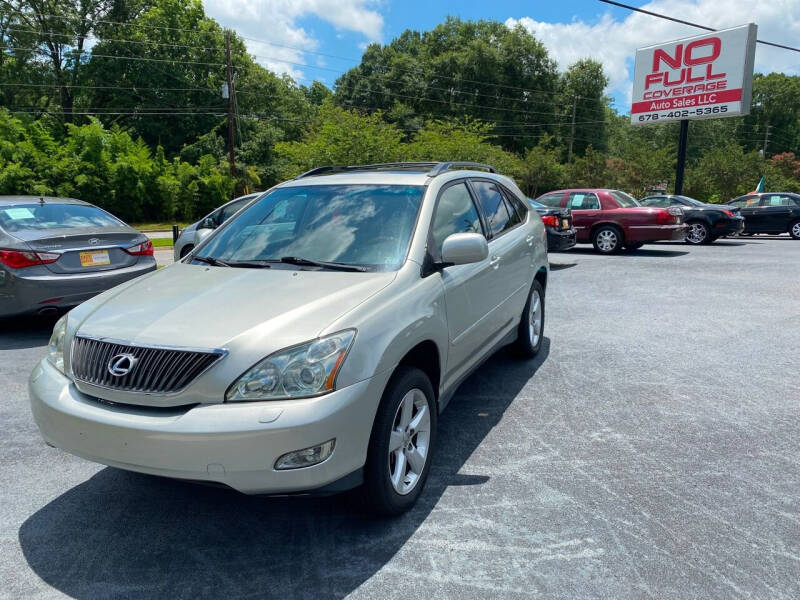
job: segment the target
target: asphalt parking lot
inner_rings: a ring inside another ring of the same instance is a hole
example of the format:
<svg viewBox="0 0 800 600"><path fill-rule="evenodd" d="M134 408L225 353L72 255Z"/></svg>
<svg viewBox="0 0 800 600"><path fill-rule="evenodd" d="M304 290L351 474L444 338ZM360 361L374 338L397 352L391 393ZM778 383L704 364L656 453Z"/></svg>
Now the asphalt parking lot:
<svg viewBox="0 0 800 600"><path fill-rule="evenodd" d="M552 256L543 353L533 362L523 362L501 351L463 385L440 420L439 447L425 494L412 512L390 522L363 516L350 495L326 498L250 498L228 491L123 472L88 463L43 444L29 412L25 378L43 353L53 322L0 323L0 465L0 596L8 598L94 597L441 598L799 598L800 590L800 243L785 237L722 240L707 248L657 243L630 255L597 256L586 247Z"/></svg>

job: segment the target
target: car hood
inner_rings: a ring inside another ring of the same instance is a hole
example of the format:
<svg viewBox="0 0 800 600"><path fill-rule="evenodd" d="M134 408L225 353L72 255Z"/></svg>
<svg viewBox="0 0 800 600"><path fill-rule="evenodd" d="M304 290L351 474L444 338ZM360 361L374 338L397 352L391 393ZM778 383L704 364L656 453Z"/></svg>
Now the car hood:
<svg viewBox="0 0 800 600"><path fill-rule="evenodd" d="M315 338L330 324L391 283L396 273L360 273L283 269L254 269L201 266L178 263L134 282L117 291L111 290L86 304L97 303L94 307L82 307L81 314L89 311L78 327L77 333L140 344L210 348L222 348L231 345L265 344L278 348Z"/></svg>

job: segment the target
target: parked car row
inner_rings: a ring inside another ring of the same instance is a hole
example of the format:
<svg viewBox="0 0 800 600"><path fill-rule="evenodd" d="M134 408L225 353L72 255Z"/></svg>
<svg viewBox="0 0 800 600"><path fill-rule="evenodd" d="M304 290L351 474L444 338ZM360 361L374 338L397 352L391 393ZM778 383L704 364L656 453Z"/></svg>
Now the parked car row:
<svg viewBox="0 0 800 600"><path fill-rule="evenodd" d="M789 233L794 239L800 239L800 194L784 193L753 193L735 199L724 205L704 203L686 196L665 194L651 195L639 200L619 190L599 189L571 189L550 192L529 201L539 213L547 227L551 251L566 250L576 243L591 243L599 253L612 253L623 249L634 250L649 242L663 240L683 240L692 245L709 244L724 236ZM561 226L568 221L574 225L575 241L571 242L571 233Z"/></svg>

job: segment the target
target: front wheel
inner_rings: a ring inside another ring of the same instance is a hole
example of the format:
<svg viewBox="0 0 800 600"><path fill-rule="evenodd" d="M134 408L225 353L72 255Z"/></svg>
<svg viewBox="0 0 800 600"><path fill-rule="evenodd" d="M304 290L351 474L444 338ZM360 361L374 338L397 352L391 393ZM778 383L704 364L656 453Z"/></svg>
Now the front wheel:
<svg viewBox="0 0 800 600"><path fill-rule="evenodd" d="M364 495L368 507L375 512L389 516L399 515L413 506L422 492L428 475L436 438L437 411L432 384L423 371L415 368L400 366L392 377L384 393L374 422L364 474Z"/></svg>
<svg viewBox="0 0 800 600"><path fill-rule="evenodd" d="M599 252L605 254L611 254L619 251L623 244L622 234L618 228L613 226L602 226L597 229L593 235L593 247Z"/></svg>
<svg viewBox="0 0 800 600"><path fill-rule="evenodd" d="M539 281L534 280L520 322L516 347L521 355L528 358L534 358L538 353L542 344L544 330L545 308L545 295L544 290Z"/></svg>
<svg viewBox="0 0 800 600"><path fill-rule="evenodd" d="M180 258L184 258L187 254L193 250L194 246L190 244L188 244L182 248L180 254Z"/></svg>
<svg viewBox="0 0 800 600"><path fill-rule="evenodd" d="M711 242L710 233L708 226L701 222L693 222L689 224L689 228L685 240L687 243L695 245L706 244Z"/></svg>
<svg viewBox="0 0 800 600"><path fill-rule="evenodd" d="M800 220L797 220L790 225L789 232L792 238L796 240L800 239Z"/></svg>

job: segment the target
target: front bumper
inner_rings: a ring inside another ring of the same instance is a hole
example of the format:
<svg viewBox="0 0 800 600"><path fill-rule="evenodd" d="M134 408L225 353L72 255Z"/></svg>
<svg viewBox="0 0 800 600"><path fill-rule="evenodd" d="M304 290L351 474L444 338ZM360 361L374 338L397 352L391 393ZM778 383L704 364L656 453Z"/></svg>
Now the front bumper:
<svg viewBox="0 0 800 600"><path fill-rule="evenodd" d="M71 274L40 273L28 274L25 270L0 272L0 318L22 314L33 314L47 308L65 309L74 307L98 294L139 276L154 271L157 267L155 259L149 256L142 256L134 265L125 268L87 273Z"/></svg>
<svg viewBox="0 0 800 600"><path fill-rule="evenodd" d="M125 405L107 405L81 393L69 380L44 359L32 372L29 382L29 392L34 419L46 441L72 454L96 462L128 470L175 478L222 483L246 494L271 494L309 491L328 486L363 467L377 406L390 373L381 374L321 397L301 400L231 403L195 406L188 409L167 410ZM278 471L274 469L275 460L285 453L323 443L336 438L333 454L323 463L301 469Z"/></svg>
<svg viewBox="0 0 800 600"><path fill-rule="evenodd" d="M557 230L549 227L546 228L547 236L548 251L553 252L568 250L577 244L576 230L573 228L566 230Z"/></svg>

